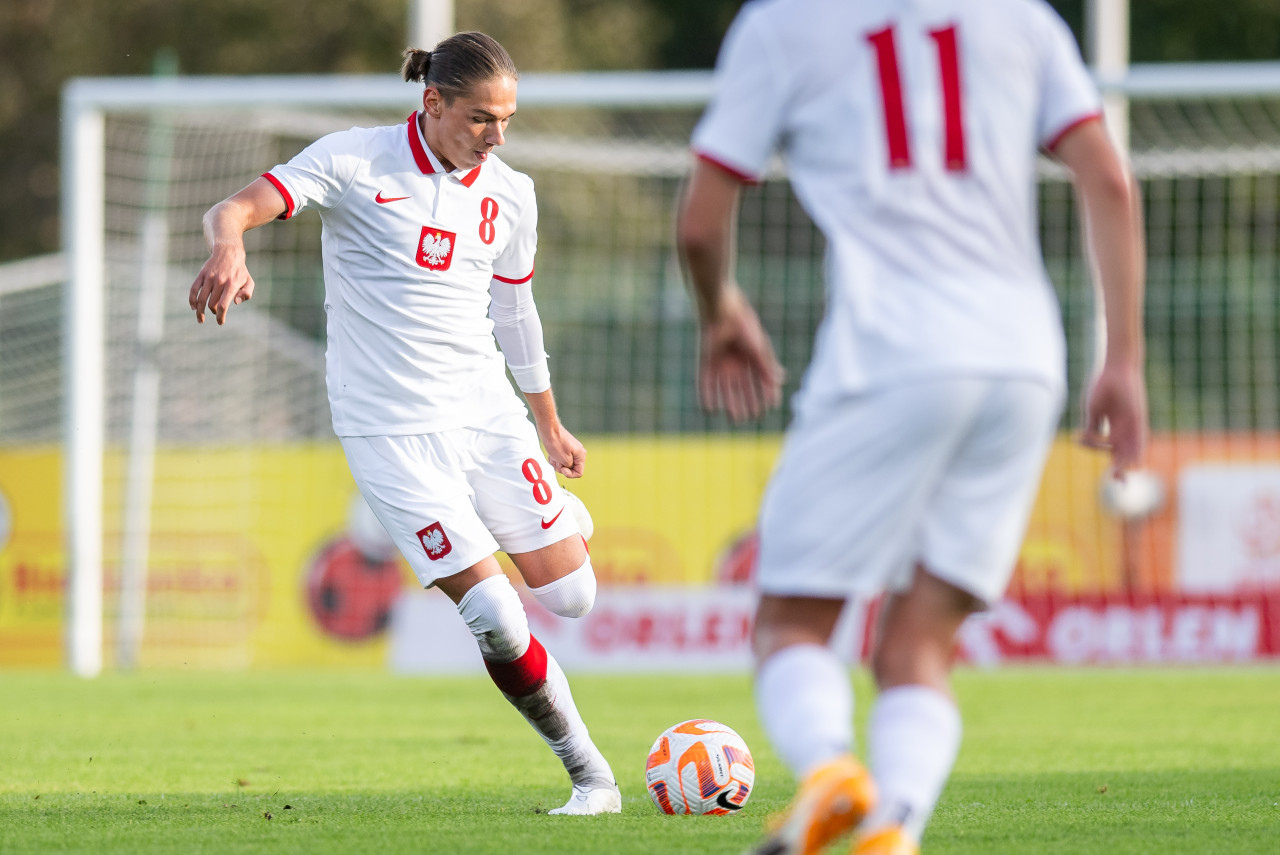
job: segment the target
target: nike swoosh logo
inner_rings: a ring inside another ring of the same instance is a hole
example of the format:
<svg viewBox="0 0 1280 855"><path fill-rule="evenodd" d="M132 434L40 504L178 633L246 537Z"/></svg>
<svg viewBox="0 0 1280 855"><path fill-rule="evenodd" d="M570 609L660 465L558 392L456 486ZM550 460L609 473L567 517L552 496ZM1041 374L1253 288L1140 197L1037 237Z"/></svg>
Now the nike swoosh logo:
<svg viewBox="0 0 1280 855"><path fill-rule="evenodd" d="M716 801L719 806L732 811L736 811L741 809L742 805L735 804L729 801L726 792L723 791L718 794Z"/></svg>
<svg viewBox="0 0 1280 855"><path fill-rule="evenodd" d="M391 202L403 200L411 198L410 196L392 197L384 197L379 190L379 192L375 198L375 203L384 204Z"/></svg>
<svg viewBox="0 0 1280 855"><path fill-rule="evenodd" d="M549 521L543 520L541 522L542 528L545 530L550 528L557 520L564 511L564 507L562 507L558 513Z"/></svg>

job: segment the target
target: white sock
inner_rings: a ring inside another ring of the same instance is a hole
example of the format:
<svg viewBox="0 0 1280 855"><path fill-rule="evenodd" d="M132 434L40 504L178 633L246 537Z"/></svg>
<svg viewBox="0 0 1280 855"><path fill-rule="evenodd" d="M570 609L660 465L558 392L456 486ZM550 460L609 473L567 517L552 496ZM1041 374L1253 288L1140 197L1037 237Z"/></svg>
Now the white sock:
<svg viewBox="0 0 1280 855"><path fill-rule="evenodd" d="M766 658L757 671L755 682L756 705L763 727L775 750L797 779L801 780L819 765L851 751L853 739L853 696L849 673L845 665L829 647L810 644L788 646Z"/></svg>
<svg viewBox="0 0 1280 855"><path fill-rule="evenodd" d="M936 690L920 685L902 685L881 692L872 708L867 737L870 767L879 792L879 802L861 828L870 832L886 825L899 825L918 842L950 774L960 747L962 726L959 711L951 699Z"/></svg>
<svg viewBox="0 0 1280 855"><path fill-rule="evenodd" d="M476 640L482 656L486 662L508 663L517 660L528 650L531 638L526 615L518 595L505 576L500 574L487 578L474 585L459 601L457 608Z"/></svg>

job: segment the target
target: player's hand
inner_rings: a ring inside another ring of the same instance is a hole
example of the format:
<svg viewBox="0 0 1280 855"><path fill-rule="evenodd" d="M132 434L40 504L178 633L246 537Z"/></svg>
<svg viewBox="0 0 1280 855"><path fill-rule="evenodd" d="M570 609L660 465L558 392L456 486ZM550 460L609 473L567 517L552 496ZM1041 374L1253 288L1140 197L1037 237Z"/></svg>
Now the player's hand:
<svg viewBox="0 0 1280 855"><path fill-rule="evenodd" d="M1080 440L1085 446L1111 451L1113 469L1117 477L1122 479L1125 471L1138 465L1144 453L1148 435L1148 421L1145 383L1139 366L1107 362L1094 381L1086 402L1085 426Z"/></svg>
<svg viewBox="0 0 1280 855"><path fill-rule="evenodd" d="M216 246L193 282L189 295L189 306L195 312L198 323L204 323L205 311L213 311L219 325L224 324L229 308L252 298L255 284L247 269L243 247L229 247L221 244Z"/></svg>
<svg viewBox="0 0 1280 855"><path fill-rule="evenodd" d="M737 287L731 287L725 293L715 313L702 321L700 348L699 390L702 407L713 412L723 408L734 422L756 417L780 403L785 372L775 355L772 345L755 311Z"/></svg>
<svg viewBox="0 0 1280 855"><path fill-rule="evenodd" d="M562 426L558 426L545 432L540 438L547 453L548 461L557 473L571 479L576 479L582 477L585 467L586 450L582 443Z"/></svg>

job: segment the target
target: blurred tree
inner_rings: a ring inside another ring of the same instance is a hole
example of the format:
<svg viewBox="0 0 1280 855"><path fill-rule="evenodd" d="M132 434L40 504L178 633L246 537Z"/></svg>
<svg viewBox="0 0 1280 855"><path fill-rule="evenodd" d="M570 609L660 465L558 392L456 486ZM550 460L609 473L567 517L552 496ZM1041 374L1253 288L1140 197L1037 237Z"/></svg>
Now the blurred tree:
<svg viewBox="0 0 1280 855"><path fill-rule="evenodd" d="M374 72L396 67L407 19L405 0L310 0L303 16L296 7L246 0L80 0L7 0L0 4L0 193L0 261L55 250L58 246L58 114L61 89L66 80L79 76L148 74L156 51L169 46L179 55L182 74L330 72Z"/></svg>
<svg viewBox="0 0 1280 855"><path fill-rule="evenodd" d="M519 68L538 71L609 70L656 67L661 43L668 28L664 19L657 15L652 3L642 0L524 0L516 4L506 0L457 0L456 21L459 30L475 29L487 32L507 47Z"/></svg>
<svg viewBox="0 0 1280 855"><path fill-rule="evenodd" d="M400 53L406 45L407 0L310 0L303 4L274 4L253 0L5 0L0 5L0 203L0 261L56 250L60 242L58 227L58 113L61 88L68 79L79 76L148 74L156 51L170 47L179 55L182 74L386 73L398 70ZM457 0L458 27L488 30L508 47L520 68L534 70L610 69L656 67L668 27L646 0Z"/></svg>
<svg viewBox="0 0 1280 855"><path fill-rule="evenodd" d="M1143 0L1133 3L1131 12L1132 58L1134 62L1164 62L1264 60L1280 60L1280 4L1274 0L1228 0L1224 2L1208 3L1185 0Z"/></svg>
<svg viewBox="0 0 1280 855"><path fill-rule="evenodd" d="M709 68L713 66L723 35L742 4L742 0L653 0L653 5L665 24L666 35L658 47L661 66L668 68Z"/></svg>
<svg viewBox="0 0 1280 855"><path fill-rule="evenodd" d="M1135 62L1161 62L1275 60L1280 59L1280 3L1275 0L1225 0L1209 3L1198 0L1130 0L1131 60ZM1086 0L1049 0L1070 25L1079 39L1083 38Z"/></svg>

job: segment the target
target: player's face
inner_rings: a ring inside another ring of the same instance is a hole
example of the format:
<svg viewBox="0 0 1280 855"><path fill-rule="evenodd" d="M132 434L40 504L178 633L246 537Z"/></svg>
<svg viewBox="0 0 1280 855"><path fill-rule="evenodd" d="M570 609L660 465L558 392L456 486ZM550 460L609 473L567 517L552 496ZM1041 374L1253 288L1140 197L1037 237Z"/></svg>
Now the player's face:
<svg viewBox="0 0 1280 855"><path fill-rule="evenodd" d="M428 143L447 169L470 169L483 163L494 148L504 144L506 127L516 110L516 80L507 76L498 76L472 86L470 91L457 97L450 103L432 86L424 91L424 108L429 119L424 130Z"/></svg>

